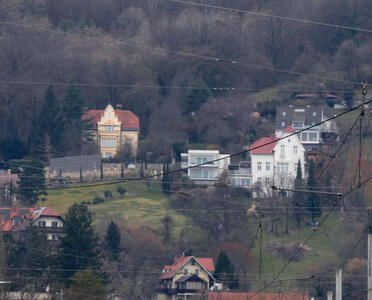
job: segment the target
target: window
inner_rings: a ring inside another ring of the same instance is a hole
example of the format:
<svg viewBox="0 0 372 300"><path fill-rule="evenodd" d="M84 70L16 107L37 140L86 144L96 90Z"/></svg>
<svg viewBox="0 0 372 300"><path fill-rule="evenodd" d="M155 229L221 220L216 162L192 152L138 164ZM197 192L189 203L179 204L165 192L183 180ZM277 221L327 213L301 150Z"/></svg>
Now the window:
<svg viewBox="0 0 372 300"><path fill-rule="evenodd" d="M206 179L212 178L212 171L208 170L203 170L203 178Z"/></svg>
<svg viewBox="0 0 372 300"><path fill-rule="evenodd" d="M281 122L281 127L285 127L285 122L283 122L285 121Z"/></svg>
<svg viewBox="0 0 372 300"><path fill-rule="evenodd" d="M58 222L57 221L53 221L52 223L52 227L58 227Z"/></svg>
<svg viewBox="0 0 372 300"><path fill-rule="evenodd" d="M312 113L313 117L314 117L318 114L315 112Z"/></svg>
<svg viewBox="0 0 372 300"><path fill-rule="evenodd" d="M114 131L114 126L108 125L110 126L105 126L105 131Z"/></svg>
<svg viewBox="0 0 372 300"><path fill-rule="evenodd" d="M285 145L280 145L280 158L285 158Z"/></svg>
<svg viewBox="0 0 372 300"><path fill-rule="evenodd" d="M315 132L310 132L309 135L309 140L312 141L317 141L317 133Z"/></svg>
<svg viewBox="0 0 372 300"><path fill-rule="evenodd" d="M195 274L198 275L199 275L200 270L199 269L195 269Z"/></svg>
<svg viewBox="0 0 372 300"><path fill-rule="evenodd" d="M295 145L293 147L293 154L297 154L298 152L298 147L299 146Z"/></svg>
<svg viewBox="0 0 372 300"><path fill-rule="evenodd" d="M266 171L270 171L270 162L266 162Z"/></svg>
<svg viewBox="0 0 372 300"><path fill-rule="evenodd" d="M188 269L186 268L184 268L183 273L184 275L188 275Z"/></svg>
<svg viewBox="0 0 372 300"><path fill-rule="evenodd" d="M262 162L257 162L257 170L260 171L261 171L262 167Z"/></svg>
<svg viewBox="0 0 372 300"><path fill-rule="evenodd" d="M262 178L260 176L258 179L257 177L257 182L261 184L262 182Z"/></svg>
<svg viewBox="0 0 372 300"><path fill-rule="evenodd" d="M38 224L39 227L45 227L46 226L46 222L44 221L39 221Z"/></svg>
<svg viewBox="0 0 372 300"><path fill-rule="evenodd" d="M116 146L116 138L102 138L101 141L101 147L111 148L115 148Z"/></svg>
<svg viewBox="0 0 372 300"><path fill-rule="evenodd" d="M276 169L278 174L287 174L288 172L288 163L279 163L278 162L277 167Z"/></svg>
<svg viewBox="0 0 372 300"><path fill-rule="evenodd" d="M207 163L208 159L207 161L207 157L197 157L196 162L197 160L197 164L202 164Z"/></svg>
<svg viewBox="0 0 372 300"><path fill-rule="evenodd" d="M113 155L109 152L106 152L105 155L106 158L111 158L112 156Z"/></svg>
<svg viewBox="0 0 372 300"><path fill-rule="evenodd" d="M270 185L270 178L267 178L266 176L265 181L266 185Z"/></svg>
<svg viewBox="0 0 372 300"><path fill-rule="evenodd" d="M282 113L282 116L286 116L286 112L284 110Z"/></svg>
<svg viewBox="0 0 372 300"><path fill-rule="evenodd" d="M304 123L302 122L293 122L292 127L295 128L300 128L304 127Z"/></svg>
<svg viewBox="0 0 372 300"><path fill-rule="evenodd" d="M308 132L302 132L301 137L301 141L307 141L307 137L308 139L307 135L308 136L307 133Z"/></svg>
<svg viewBox="0 0 372 300"><path fill-rule="evenodd" d="M59 237L58 235L52 235L52 240L56 241L60 238Z"/></svg>

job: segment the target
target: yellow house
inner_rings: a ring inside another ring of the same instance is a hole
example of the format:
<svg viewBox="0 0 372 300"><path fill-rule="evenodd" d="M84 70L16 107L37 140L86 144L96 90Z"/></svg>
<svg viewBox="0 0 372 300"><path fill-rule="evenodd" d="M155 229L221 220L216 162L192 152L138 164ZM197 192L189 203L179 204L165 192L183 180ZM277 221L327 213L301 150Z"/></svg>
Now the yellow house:
<svg viewBox="0 0 372 300"><path fill-rule="evenodd" d="M97 143L103 158L108 158L114 157L125 151L130 151L133 155L137 154L139 131L139 118L132 112L128 110L115 109L110 105L108 105L105 110L90 110L83 116L83 120L90 120L92 127L90 130L93 138Z"/></svg>
<svg viewBox="0 0 372 300"><path fill-rule="evenodd" d="M213 287L216 281L212 274L215 270L213 260L212 258L196 258L192 256L182 256L176 259L172 265L164 267L163 273L160 278L160 285L157 291L157 300L176 300L195 299L196 295L199 299L203 299L208 296L208 292Z"/></svg>

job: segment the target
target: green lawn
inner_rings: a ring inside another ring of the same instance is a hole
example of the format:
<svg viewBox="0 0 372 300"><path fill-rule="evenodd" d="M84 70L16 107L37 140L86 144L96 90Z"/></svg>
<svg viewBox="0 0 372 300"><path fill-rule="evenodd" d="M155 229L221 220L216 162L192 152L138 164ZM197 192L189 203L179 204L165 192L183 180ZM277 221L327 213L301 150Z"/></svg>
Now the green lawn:
<svg viewBox="0 0 372 300"><path fill-rule="evenodd" d="M134 223L139 225L144 224L151 226L155 229L159 229L161 224L161 219L168 213L173 217L175 224L175 234L179 233L181 229L188 227L188 222L187 217L173 210L170 205L168 197L163 194L160 182L155 182L151 183L150 192L145 184L140 182L124 182L126 183L113 184L101 186L97 186L56 190L48 190L47 201L39 203L40 205L53 207L56 211L62 214L66 213L68 207L74 203L80 203L84 201L90 201L97 196L104 198L103 193L107 190L111 191L113 195L113 199L106 199L104 203L89 206L90 210L95 212L96 222L107 219L112 218L120 219L126 222ZM119 185L123 186L128 192L123 198L116 192Z"/></svg>
<svg viewBox="0 0 372 300"><path fill-rule="evenodd" d="M283 272L280 277L282 278L308 274L312 272L318 267L326 262L332 264L340 264L342 259L335 254L335 245L336 237L341 235L341 234L345 228L336 216L330 216L326 221L314 234L307 245L311 248L300 261L290 263ZM293 228L290 231L288 235L282 234L278 237L264 229L262 241L262 277L269 281L269 279L275 277L287 261L269 254L270 253L265 247L269 241L278 240L282 243L297 241L304 242L310 235L314 231L306 225L300 230ZM258 262L256 271L258 275L259 261L259 239L256 240L253 255L256 261ZM259 282L255 288L260 286ZM323 218L319 218L319 223Z"/></svg>

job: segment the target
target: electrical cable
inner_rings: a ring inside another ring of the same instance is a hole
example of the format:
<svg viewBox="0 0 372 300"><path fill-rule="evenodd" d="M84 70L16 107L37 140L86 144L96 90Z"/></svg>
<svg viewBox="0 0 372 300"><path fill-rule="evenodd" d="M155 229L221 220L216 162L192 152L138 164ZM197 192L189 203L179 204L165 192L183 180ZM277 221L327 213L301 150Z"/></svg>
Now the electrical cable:
<svg viewBox="0 0 372 300"><path fill-rule="evenodd" d="M130 179L126 179L103 183L86 185L82 185L71 187L61 187L47 188L44 190L50 190L75 189L89 187L109 185L115 184L123 182L127 182L138 181L156 177L168 174L171 174L184 171L213 163L233 157L242 155L254 150L264 147L271 144L276 143L281 140L287 139L295 135L297 135L312 128L316 127L330 121L338 118L342 116L360 108L363 104L361 104L336 115L325 120L319 122L306 128L300 130L296 132L291 133L284 137L280 137L274 140L255 147L232 154L228 155L229 156L219 158L184 168L180 168L155 175L151 175L137 178ZM20 190L29 190L30 188L19 188L14 187L13 189ZM372 100L370 100L365 103L366 104L370 103Z"/></svg>
<svg viewBox="0 0 372 300"><path fill-rule="evenodd" d="M231 8L207 4L182 0L165 0L165 1L178 3L186 5L194 6L203 7L221 10L232 12L247 14L256 16L273 18L278 19L289 21L306 23L307 24L322 26L335 28L336 29L349 30L367 33L372 33L372 30L343 25L334 24L317 21L310 20L306 19L295 18L271 14L267 13L263 13L256 11L251 11L240 9Z"/></svg>
<svg viewBox="0 0 372 300"><path fill-rule="evenodd" d="M298 76L300 75L325 80L356 85L360 85L360 83L346 80L338 79L331 77L294 71L278 68L273 67L241 62L234 60L223 58L214 57L180 51L174 51L162 48L157 48L151 47L144 45L132 44L127 42L121 41L117 41L116 43L121 45L151 50L152 51L157 51L169 54L173 54L181 56L192 57L209 61L221 62L245 66L250 68L263 69L271 71L280 72ZM68 35L64 32L57 30L31 26L9 22L4 21L0 21L0 25L1 24L9 26L13 26L25 29L37 30L52 33L60 34L67 38ZM87 37L80 34L72 33L68 34L79 38L91 38L100 40L100 37Z"/></svg>
<svg viewBox="0 0 372 300"><path fill-rule="evenodd" d="M255 294L259 294L265 290L274 283L274 280L276 280L280 278L280 276L292 262L294 259L298 254L299 250L297 250L295 254L286 262L277 274L273 279L272 281L266 284L255 293ZM308 243L319 229L325 222L335 208L337 204L337 201L334 201L334 203L333 208L330 209L314 231L310 234L303 244L304 246L308 244ZM366 184L371 180L372 180L372 176L370 176L362 182L360 186L351 190L342 197L340 198L344 198L346 197L352 193L357 189ZM248 297L247 300L253 299L252 298L252 297ZM341 201L341 199L338 200Z"/></svg>

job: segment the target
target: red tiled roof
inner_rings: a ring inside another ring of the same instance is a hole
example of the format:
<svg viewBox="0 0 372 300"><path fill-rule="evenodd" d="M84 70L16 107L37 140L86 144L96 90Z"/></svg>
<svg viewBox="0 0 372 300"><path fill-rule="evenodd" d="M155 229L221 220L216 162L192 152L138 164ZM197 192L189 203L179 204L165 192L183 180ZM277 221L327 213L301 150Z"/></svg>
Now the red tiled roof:
<svg viewBox="0 0 372 300"><path fill-rule="evenodd" d="M128 110L116 110L115 113L116 117L122 122L121 124L121 128L125 130L126 129L135 129L139 130L139 118L132 112ZM84 120L91 120L92 124L96 127L97 126L97 122L101 120L101 118L104 114L104 110L90 110L81 118Z"/></svg>
<svg viewBox="0 0 372 300"><path fill-rule="evenodd" d="M160 279L168 279L173 277L181 267L189 261L192 257L192 256L182 256L178 258L175 258L173 265L169 265L164 267L165 270L168 270L160 276ZM213 272L215 270L213 260L212 258L195 258L198 263L209 272Z"/></svg>
<svg viewBox="0 0 372 300"><path fill-rule="evenodd" d="M276 136L272 136L270 137L264 137L260 139L252 144L251 149L252 149L251 154L270 155L272 154L278 139ZM271 143L267 145L266 146L267 143ZM261 146L263 145L265 145L265 146Z"/></svg>
<svg viewBox="0 0 372 300"><path fill-rule="evenodd" d="M44 207L46 208L42 211L41 215L44 216L49 216L60 217L60 214L56 212L56 211L49 207Z"/></svg>
<svg viewBox="0 0 372 300"><path fill-rule="evenodd" d="M51 216L60 217L60 215L52 209L48 207L22 207L12 206L10 207L0 207L0 231L16 231L22 228L26 225L28 220L35 222L41 216ZM14 226L12 223L13 217L19 217L20 221L18 226Z"/></svg>
<svg viewBox="0 0 372 300"><path fill-rule="evenodd" d="M210 292L208 296L208 300L248 300L246 299L253 300L308 300L308 295L307 293L301 294L296 294L262 293L257 294L253 293L244 293L222 292Z"/></svg>
<svg viewBox="0 0 372 300"><path fill-rule="evenodd" d="M284 132L289 133L295 133L296 132L293 128L292 126L288 126L288 127L284 129Z"/></svg>

